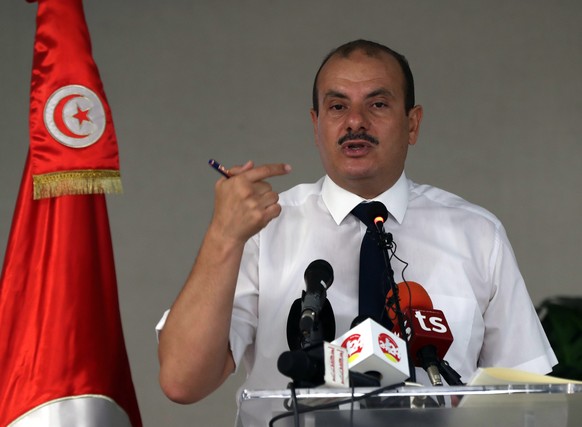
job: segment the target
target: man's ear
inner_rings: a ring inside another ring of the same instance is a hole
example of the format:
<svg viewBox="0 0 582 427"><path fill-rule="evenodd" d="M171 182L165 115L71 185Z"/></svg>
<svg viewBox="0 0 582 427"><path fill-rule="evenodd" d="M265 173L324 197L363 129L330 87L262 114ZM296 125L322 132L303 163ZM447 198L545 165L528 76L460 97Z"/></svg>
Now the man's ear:
<svg viewBox="0 0 582 427"><path fill-rule="evenodd" d="M312 107L310 110L311 119L313 126L314 135L315 139L315 143L317 146L318 142L318 114Z"/></svg>
<svg viewBox="0 0 582 427"><path fill-rule="evenodd" d="M409 129L409 145L415 145L417 141L419 133L420 125L423 115L423 109L421 105L415 105L410 111L408 115Z"/></svg>

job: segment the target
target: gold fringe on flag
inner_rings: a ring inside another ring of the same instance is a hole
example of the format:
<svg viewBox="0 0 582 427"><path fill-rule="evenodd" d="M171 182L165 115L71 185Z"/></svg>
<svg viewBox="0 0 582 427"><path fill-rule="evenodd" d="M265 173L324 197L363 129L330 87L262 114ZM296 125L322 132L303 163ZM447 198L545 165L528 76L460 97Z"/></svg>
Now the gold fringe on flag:
<svg viewBox="0 0 582 427"><path fill-rule="evenodd" d="M123 192L119 170L75 170L73 171L62 171L38 175L33 175L33 196L34 200L45 198L56 197L66 195L99 194L105 193L118 194Z"/></svg>

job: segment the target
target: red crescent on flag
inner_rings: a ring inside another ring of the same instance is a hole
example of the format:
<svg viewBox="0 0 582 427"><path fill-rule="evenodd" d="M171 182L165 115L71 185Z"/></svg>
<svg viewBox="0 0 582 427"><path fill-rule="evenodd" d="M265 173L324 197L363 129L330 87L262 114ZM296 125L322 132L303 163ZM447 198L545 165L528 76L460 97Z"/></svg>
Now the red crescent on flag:
<svg viewBox="0 0 582 427"><path fill-rule="evenodd" d="M65 135L71 138L83 138L89 135L91 133L81 134L75 133L69 126L66 122L64 116L64 110L68 102L76 98L81 98L82 96L78 94L72 94L67 96L66 96L59 101L56 106L53 115L53 119L57 129Z"/></svg>

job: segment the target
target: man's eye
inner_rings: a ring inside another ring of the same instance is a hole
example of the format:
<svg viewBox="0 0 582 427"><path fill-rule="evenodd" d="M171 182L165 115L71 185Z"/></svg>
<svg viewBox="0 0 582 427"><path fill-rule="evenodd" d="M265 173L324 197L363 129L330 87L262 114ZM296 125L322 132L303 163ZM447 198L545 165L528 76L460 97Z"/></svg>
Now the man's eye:
<svg viewBox="0 0 582 427"><path fill-rule="evenodd" d="M330 106L330 109L336 111L340 111L344 109L344 106L340 104L334 104Z"/></svg>
<svg viewBox="0 0 582 427"><path fill-rule="evenodd" d="M379 101L375 102L371 105L375 108L383 108L387 106L387 104L383 102Z"/></svg>

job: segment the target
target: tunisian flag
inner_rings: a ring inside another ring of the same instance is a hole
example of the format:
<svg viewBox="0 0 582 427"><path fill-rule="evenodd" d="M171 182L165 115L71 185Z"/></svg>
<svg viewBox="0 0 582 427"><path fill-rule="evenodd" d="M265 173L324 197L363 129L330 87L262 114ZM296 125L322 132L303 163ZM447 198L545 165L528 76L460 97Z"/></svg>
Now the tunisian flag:
<svg viewBox="0 0 582 427"><path fill-rule="evenodd" d="M115 170L118 162L115 133L98 74L91 56L89 38L80 0L39 0L33 67L30 119L31 145L17 201L0 281L0 426L23 427L138 427L142 425L123 336L119 307L112 245L105 196L101 193L105 191L95 179L100 170ZM37 175L53 174L57 184L53 188L71 190L57 197L33 198L33 181ZM59 178L67 179L67 171L73 171L75 183L58 184ZM62 134L76 142L86 138L79 146L64 144ZM61 94L64 87L75 90ZM63 35L70 37L60 45ZM73 39L79 42L73 49Z"/></svg>

